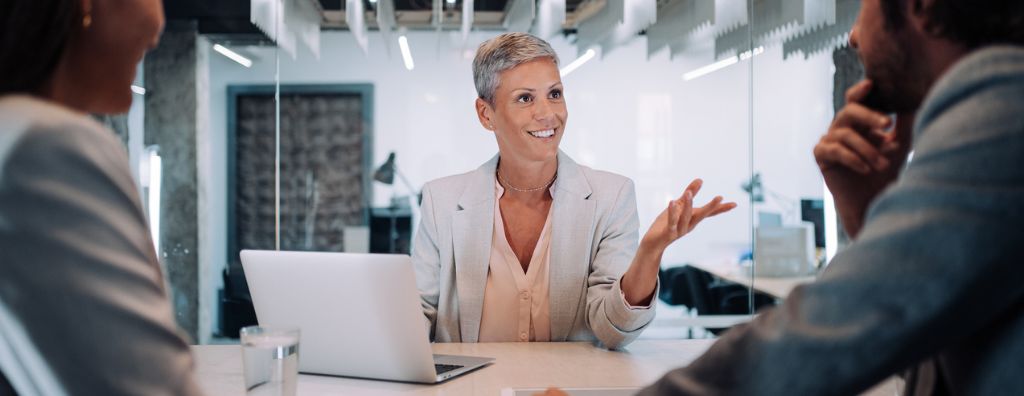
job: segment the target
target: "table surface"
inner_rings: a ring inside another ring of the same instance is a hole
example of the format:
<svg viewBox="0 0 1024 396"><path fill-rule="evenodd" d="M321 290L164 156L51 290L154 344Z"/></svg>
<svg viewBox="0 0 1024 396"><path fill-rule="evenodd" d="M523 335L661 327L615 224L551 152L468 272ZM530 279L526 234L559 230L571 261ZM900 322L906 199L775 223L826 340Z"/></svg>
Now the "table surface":
<svg viewBox="0 0 1024 396"><path fill-rule="evenodd" d="M335 395L340 394L371 395L500 395L503 389L542 388L553 386L572 388L594 388L641 387L654 381L671 369L686 365L706 350L714 340L638 340L622 351L611 351L596 347L589 343L479 343L475 344L441 343L433 344L433 353L492 357L497 360L493 364L437 385L424 385L299 374L298 395ZM241 350L238 345L203 345L192 347L197 363L197 374L201 387L210 395L244 395Z"/></svg>
<svg viewBox="0 0 1024 396"><path fill-rule="evenodd" d="M684 366L695 359L709 347L714 340L699 340L639 340L629 345L625 351L611 351L595 347L589 343L484 343L472 344L440 343L432 345L434 353L493 357L497 359L494 364L436 385L424 385L299 374L298 396L332 395L389 395L500 396L505 389L545 388L551 386L567 388L639 388L651 383L673 368ZM197 376L201 386L207 394L221 396L244 395L240 345L204 345L191 347L197 362ZM896 394L898 383L889 379L867 393L872 396Z"/></svg>
<svg viewBox="0 0 1024 396"><path fill-rule="evenodd" d="M784 299L797 285L811 282L816 278L812 276L778 277L751 277L751 266L742 266L734 262L726 260L718 261L704 261L688 264L694 267L705 271L717 277L746 286L778 298Z"/></svg>

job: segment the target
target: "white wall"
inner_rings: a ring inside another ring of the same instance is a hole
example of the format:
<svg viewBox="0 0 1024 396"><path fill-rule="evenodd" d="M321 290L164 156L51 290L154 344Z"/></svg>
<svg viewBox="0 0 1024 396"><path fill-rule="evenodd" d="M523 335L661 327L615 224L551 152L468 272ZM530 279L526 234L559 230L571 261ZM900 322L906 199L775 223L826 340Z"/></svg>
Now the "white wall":
<svg viewBox="0 0 1024 396"><path fill-rule="evenodd" d="M629 176L636 182L642 233L671 198L679 194L691 178L704 177L705 187L698 199L703 201L718 193L741 204L738 210L711 220L666 252L665 266L710 257L732 257L750 246L751 209L740 184L749 178L752 165L763 174L766 188L793 198L822 196L822 185L810 154L811 148L831 120L832 77L830 53L783 62L780 46L770 47L754 58L753 85L749 60L698 79L684 82L681 74L712 62L710 43L686 58L670 60L665 52L647 60L645 38L641 37L626 46L591 61L564 79L569 116L563 149L580 163ZM390 151L397 152L398 164L416 187L431 179L472 170L497 153L493 137L478 124L472 107L475 96L470 69L474 47L497 32L473 32L465 45L459 42L457 33L411 32L408 37L416 65L414 71L404 69L396 41L388 54L378 34L371 34L369 55L363 55L348 32L325 32L322 38L322 54L319 60L301 51L296 61L281 53L281 84L338 83L369 83L374 85L374 164L380 164ZM226 90L228 85L273 84L275 52L272 48L237 48L255 57L251 70L211 52L210 60L210 152L226 154ZM211 162L208 192L211 213L225 213L209 220L214 245L226 247L226 161ZM565 65L575 59L578 50L561 37L550 40ZM374 204L385 206L392 193L389 186L374 185ZM753 92L754 160L750 159L750 88ZM778 206L770 202L759 206Z"/></svg>
<svg viewBox="0 0 1024 396"><path fill-rule="evenodd" d="M775 192L793 201L797 210L789 220L799 220L799 198L822 198L824 186L812 153L813 147L825 132L834 115L832 97L834 68L830 51L805 59L799 56L782 61L782 46L768 47L765 53L754 58L754 82L752 86L754 99L754 168L761 173L766 192ZM766 196L765 208L786 211L770 196Z"/></svg>

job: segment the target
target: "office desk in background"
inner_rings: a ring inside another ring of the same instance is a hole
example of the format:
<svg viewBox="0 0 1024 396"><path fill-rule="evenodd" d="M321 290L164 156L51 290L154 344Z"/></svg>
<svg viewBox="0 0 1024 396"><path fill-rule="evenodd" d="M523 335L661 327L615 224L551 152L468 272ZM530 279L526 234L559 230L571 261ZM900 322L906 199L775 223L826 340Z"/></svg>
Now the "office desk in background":
<svg viewBox="0 0 1024 396"><path fill-rule="evenodd" d="M503 389L542 388L553 386L568 388L604 388L641 387L653 382L669 370L688 364L706 350L714 340L640 340L633 343L624 351L610 351L595 347L589 343L525 343L433 344L433 353L495 357L494 364L437 385L423 385L303 374L299 375L298 396L336 395L471 396L500 396ZM197 362L197 375L200 385L207 394L221 396L244 395L241 350L239 345L205 345L191 347ZM871 395L893 395L895 384L888 382L872 391Z"/></svg>
<svg viewBox="0 0 1024 396"><path fill-rule="evenodd" d="M688 264L694 267L707 272L719 278L742 285L767 294L779 299L783 299L798 285L811 282L816 278L812 276L772 277L751 277L752 268L748 266L742 266L734 262L726 260L719 261L705 261Z"/></svg>

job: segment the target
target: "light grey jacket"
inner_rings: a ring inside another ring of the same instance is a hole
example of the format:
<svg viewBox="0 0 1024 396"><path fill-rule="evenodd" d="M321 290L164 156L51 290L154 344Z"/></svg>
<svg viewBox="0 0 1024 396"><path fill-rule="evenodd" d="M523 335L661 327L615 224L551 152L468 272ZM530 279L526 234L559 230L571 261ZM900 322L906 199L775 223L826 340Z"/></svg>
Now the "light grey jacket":
<svg viewBox="0 0 1024 396"><path fill-rule="evenodd" d="M161 272L123 146L112 133L88 117L39 100L23 96L0 96L0 370L14 388L24 395L194 395L200 393L195 381L189 346L177 330ZM5 394L4 381L0 378L0 394Z"/></svg>
<svg viewBox="0 0 1024 396"><path fill-rule="evenodd" d="M622 298L619 280L634 258L638 243L638 217L633 183L628 178L578 165L560 151L553 197L550 260L550 321L552 341L598 341L608 348L620 348L634 340L654 316L654 309L630 310ZM475 171L428 182L423 189L422 220L414 241L412 252L424 312L431 325L431 339L437 342L477 342L490 255L494 221L496 156Z"/></svg>
<svg viewBox="0 0 1024 396"><path fill-rule="evenodd" d="M859 238L833 260L816 282L795 289L782 306L766 311L749 324L732 329L689 367L673 371L640 394L645 395L818 395L855 394L902 370L917 367L908 378L908 394L999 395L1024 395L1024 173L1024 48L995 47L977 51L956 64L931 90L915 123L913 160L895 183L873 202Z"/></svg>

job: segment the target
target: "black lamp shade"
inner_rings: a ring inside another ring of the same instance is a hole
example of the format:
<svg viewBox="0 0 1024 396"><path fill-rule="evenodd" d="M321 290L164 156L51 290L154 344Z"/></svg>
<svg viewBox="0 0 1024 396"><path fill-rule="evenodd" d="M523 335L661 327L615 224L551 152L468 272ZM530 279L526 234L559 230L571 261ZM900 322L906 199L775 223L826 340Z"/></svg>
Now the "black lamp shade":
<svg viewBox="0 0 1024 396"><path fill-rule="evenodd" d="M373 176L374 180L388 185L393 185L395 174L395 152L390 152L388 158L385 163L380 166L375 172Z"/></svg>

